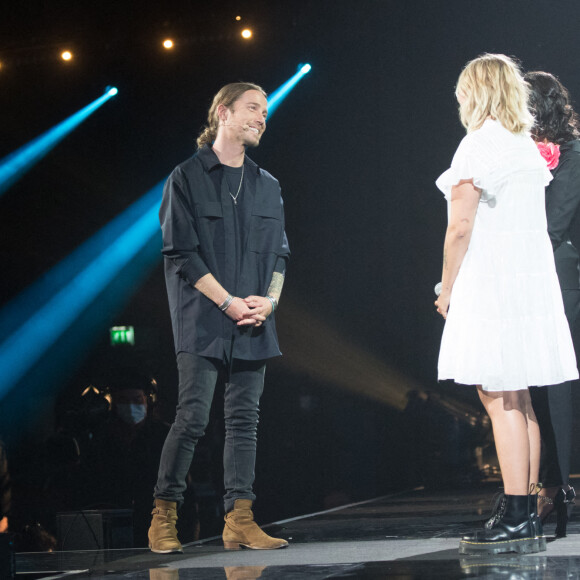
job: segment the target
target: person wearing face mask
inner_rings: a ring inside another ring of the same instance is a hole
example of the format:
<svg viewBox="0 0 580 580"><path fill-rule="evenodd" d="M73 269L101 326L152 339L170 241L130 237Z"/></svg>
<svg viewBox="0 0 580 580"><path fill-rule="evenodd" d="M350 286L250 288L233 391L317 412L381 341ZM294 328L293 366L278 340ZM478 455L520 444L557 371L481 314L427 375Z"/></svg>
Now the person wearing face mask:
<svg viewBox="0 0 580 580"><path fill-rule="evenodd" d="M149 520L141 515L150 503L150 490L156 479L158 463L164 441L169 429L167 424L157 419L152 412L152 400L156 392L155 382L136 368L126 367L113 371L107 383L111 404L108 420L95 432L90 461L91 477L93 489L91 500L94 504L110 508L129 508L134 510L134 546L143 546L146 542L146 536Z"/></svg>
<svg viewBox="0 0 580 580"><path fill-rule="evenodd" d="M118 418L128 425L138 425L146 419L147 415L147 396L143 390L128 388L123 390L118 391L111 393L112 403L112 409Z"/></svg>

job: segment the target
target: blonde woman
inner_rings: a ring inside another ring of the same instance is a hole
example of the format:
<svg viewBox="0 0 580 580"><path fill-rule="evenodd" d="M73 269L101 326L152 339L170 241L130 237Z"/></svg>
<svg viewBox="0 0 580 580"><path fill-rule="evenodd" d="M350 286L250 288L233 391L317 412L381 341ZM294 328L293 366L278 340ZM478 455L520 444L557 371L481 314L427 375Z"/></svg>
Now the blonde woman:
<svg viewBox="0 0 580 580"><path fill-rule="evenodd" d="M485 54L467 64L459 78L456 90L461 120L467 131L455 154L450 168L439 177L437 184L448 200L449 222L445 238L441 291L436 303L437 310L446 320L441 346L438 369L440 380L451 379L460 384L476 385L481 400L491 419L505 493L499 508L484 529L464 537L460 543L460 553L538 552L545 549L546 543L537 514L537 496L529 493L538 481L540 437L537 421L532 408L528 387L558 384L578 377L574 352L560 292L546 223L544 189L552 177L528 132L534 122L527 108L528 90L516 63L504 55Z"/></svg>

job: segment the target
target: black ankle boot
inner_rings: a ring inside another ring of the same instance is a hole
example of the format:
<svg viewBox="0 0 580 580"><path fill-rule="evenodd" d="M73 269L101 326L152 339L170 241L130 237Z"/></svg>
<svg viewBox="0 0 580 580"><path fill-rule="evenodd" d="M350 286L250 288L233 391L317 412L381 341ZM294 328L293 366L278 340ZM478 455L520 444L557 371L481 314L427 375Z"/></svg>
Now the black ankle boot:
<svg viewBox="0 0 580 580"><path fill-rule="evenodd" d="M539 551L545 551L547 548L547 542L543 532L543 527L541 519L538 515L537 509L538 499L538 493L533 493L528 496L529 505L528 509L534 535L535 538L538 542Z"/></svg>
<svg viewBox="0 0 580 580"><path fill-rule="evenodd" d="M569 490L559 489L554 500L554 506L556 511L557 523L555 533L556 538L562 538L567 536L567 524L572 505L575 503L576 494L573 487L569 486Z"/></svg>
<svg viewBox="0 0 580 580"><path fill-rule="evenodd" d="M464 536L460 542L459 554L494 554L514 552L521 553L535 553L541 551L541 540L535 535L538 530L536 523L537 516L533 521L531 514L533 507L529 495L518 496L514 495L505 495L493 520L486 529Z"/></svg>

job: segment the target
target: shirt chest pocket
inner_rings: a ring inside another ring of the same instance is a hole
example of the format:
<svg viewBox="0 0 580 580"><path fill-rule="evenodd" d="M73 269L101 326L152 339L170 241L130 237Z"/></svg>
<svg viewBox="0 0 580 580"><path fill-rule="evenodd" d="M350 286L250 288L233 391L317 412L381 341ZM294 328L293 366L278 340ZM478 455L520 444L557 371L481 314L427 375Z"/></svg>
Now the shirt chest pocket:
<svg viewBox="0 0 580 580"><path fill-rule="evenodd" d="M207 251L207 249L212 248L214 253L225 253L225 235L223 213L221 203L217 202L206 202L195 205L195 213L196 223L198 230L198 235L202 251Z"/></svg>
<svg viewBox="0 0 580 580"><path fill-rule="evenodd" d="M274 253L278 251L280 246L283 225L281 208L280 206L270 207L266 206L264 207L254 207L252 211L251 220L251 225L248 244L250 251L261 253Z"/></svg>

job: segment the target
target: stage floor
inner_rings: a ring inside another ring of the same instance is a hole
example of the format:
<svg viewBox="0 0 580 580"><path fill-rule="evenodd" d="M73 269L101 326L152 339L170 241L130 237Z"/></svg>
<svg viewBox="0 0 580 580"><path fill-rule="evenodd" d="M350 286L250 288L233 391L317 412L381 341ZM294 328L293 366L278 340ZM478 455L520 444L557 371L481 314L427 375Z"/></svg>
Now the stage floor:
<svg viewBox="0 0 580 580"><path fill-rule="evenodd" d="M454 492L418 489L275 523L264 527L270 534L288 539L290 546L286 549L270 551L224 551L219 537L185 545L183 554L157 555L145 549L40 553L21 553L16 555L17 578L95 578L143 580L224 580L276 579L280 580L357 578L366 579L400 578L405 580L436 578L488 578L533 579L580 578L580 524L573 515L568 527L568 537L552 541L555 523L550 520L544 529L549 541L547 552L523 556L507 555L488 557L458 555L458 539L464 532L479 527L490 511L497 484L487 483L473 489Z"/></svg>

